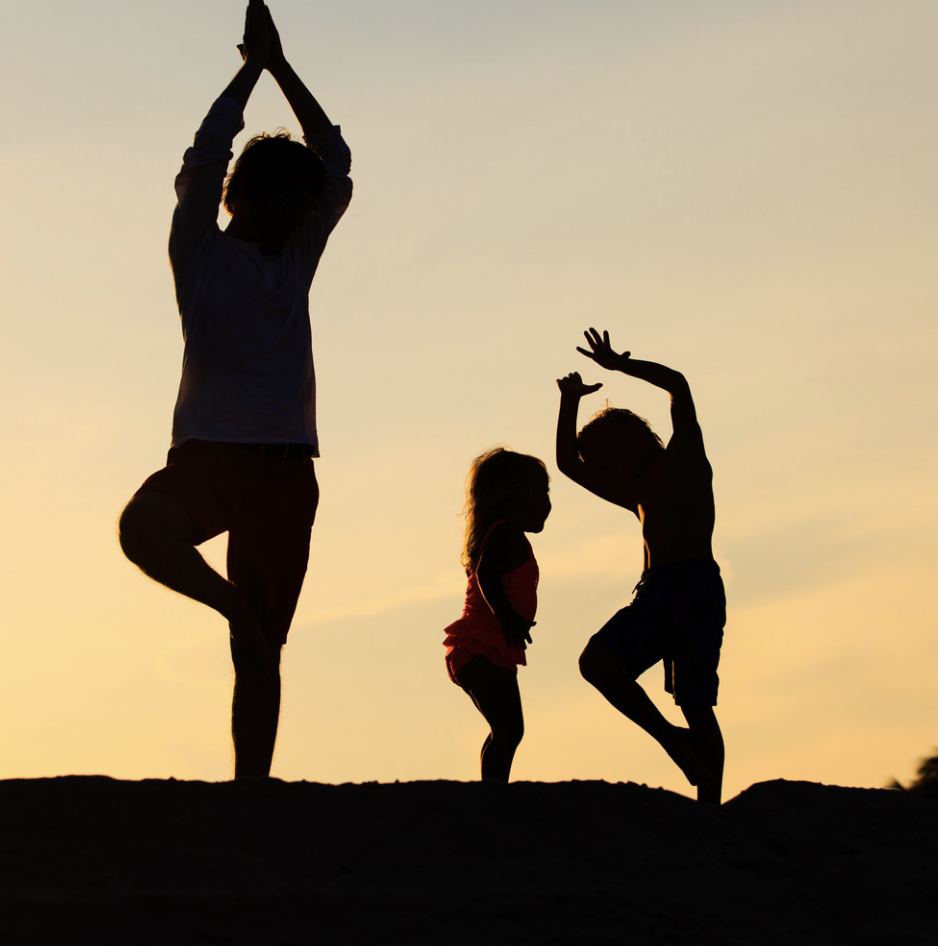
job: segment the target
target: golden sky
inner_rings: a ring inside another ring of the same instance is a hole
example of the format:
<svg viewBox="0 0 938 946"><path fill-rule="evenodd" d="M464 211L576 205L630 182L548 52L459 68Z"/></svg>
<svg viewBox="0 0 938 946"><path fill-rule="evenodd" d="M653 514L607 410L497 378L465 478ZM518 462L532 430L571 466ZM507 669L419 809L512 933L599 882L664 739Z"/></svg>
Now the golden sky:
<svg viewBox="0 0 938 946"><path fill-rule="evenodd" d="M512 775L519 779L607 778L688 790L661 751L578 678L575 659L588 637L627 601L642 565L636 521L560 479L551 461L557 377L574 369L607 384L586 408L629 405L668 435L666 396L625 377L602 378L574 349L587 325L610 329L614 345L682 370L691 382L716 478L716 549L730 597L719 711L727 742L727 797L758 780L780 777L872 786L906 776L938 743L936 556L936 312L938 9L931 0L814 0L807 2L561 0L356 0L328 6L285 0L272 6L289 57L353 148L354 202L327 249L311 297L320 412L322 499L306 587L284 656L284 707L273 775L326 782L474 777L485 724L443 671L442 628L459 614L465 584L458 562L463 480L472 457L497 443L543 457L551 468L554 512L534 545L542 571L536 640L520 678L528 725ZM178 0L152 5L60 0L19 5L5 15L3 135L3 421L7 439L2 520L3 632L0 636L0 778L99 772L117 777L229 778L227 628L221 618L148 582L119 553L115 519L138 484L164 461L182 352L166 250L175 172L201 118L237 67L243 4L223 0ZM268 77L247 108L247 133L296 124ZM644 680L672 719L656 668Z"/></svg>

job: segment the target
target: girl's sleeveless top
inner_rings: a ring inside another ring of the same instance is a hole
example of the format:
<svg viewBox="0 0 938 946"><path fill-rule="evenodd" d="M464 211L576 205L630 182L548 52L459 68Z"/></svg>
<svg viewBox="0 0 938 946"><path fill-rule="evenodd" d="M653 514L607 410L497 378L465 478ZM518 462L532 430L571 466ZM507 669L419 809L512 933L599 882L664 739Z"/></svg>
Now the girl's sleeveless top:
<svg viewBox="0 0 938 946"><path fill-rule="evenodd" d="M480 590L476 572L469 576L465 602L462 616L445 629L446 637L442 643L448 648L447 653L456 648L483 655L496 665L512 669L518 665L526 665L525 650L521 648L511 647L506 643L498 620L486 602ZM539 576L539 569L529 542L527 542L529 558L520 567L502 575L503 584L510 602L518 614L531 621L535 618L537 600L536 593ZM495 523L488 531L483 541L483 547L494 529L502 523Z"/></svg>

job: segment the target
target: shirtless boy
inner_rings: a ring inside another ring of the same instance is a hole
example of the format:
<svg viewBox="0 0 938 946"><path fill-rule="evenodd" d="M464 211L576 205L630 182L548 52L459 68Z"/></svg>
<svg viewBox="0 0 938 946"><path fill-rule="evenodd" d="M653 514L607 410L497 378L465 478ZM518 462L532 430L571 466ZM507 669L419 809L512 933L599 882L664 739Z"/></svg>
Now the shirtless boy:
<svg viewBox="0 0 938 946"><path fill-rule="evenodd" d="M720 804L725 748L714 710L718 686L717 668L725 620L725 599L719 568L713 559L711 541L715 517L711 467L707 459L690 389L682 374L657 363L631 359L629 352L615 353L608 336L591 328L585 335L590 349L576 349L605 369L632 376L667 391L671 399L672 436L666 447L643 419L625 410L607 408L576 434L579 399L601 388L601 383L585 384L576 371L557 381L561 392L557 437L557 466L564 474L599 497L633 512L642 524L644 570L632 601L591 638L580 658L580 673L618 710L656 739L696 788L699 801ZM666 720L636 680L660 659L664 665L665 687L680 708L690 728L677 727Z"/></svg>

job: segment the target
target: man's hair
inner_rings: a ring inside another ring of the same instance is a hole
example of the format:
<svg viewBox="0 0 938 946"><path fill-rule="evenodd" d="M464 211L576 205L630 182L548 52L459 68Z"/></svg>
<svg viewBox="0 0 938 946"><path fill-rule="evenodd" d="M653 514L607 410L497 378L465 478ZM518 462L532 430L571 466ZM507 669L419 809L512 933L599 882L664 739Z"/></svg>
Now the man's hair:
<svg viewBox="0 0 938 946"><path fill-rule="evenodd" d="M622 429L632 429L637 427L647 433L648 438L659 446L664 448L664 444L659 435L653 431L647 420L629 410L608 406L598 413L582 428L577 437L577 444L582 456L582 446L589 443L592 438L611 427Z"/></svg>
<svg viewBox="0 0 938 946"><path fill-rule="evenodd" d="M320 157L306 146L292 139L289 133L281 130L274 134L263 133L248 141L229 174L224 186L223 203L230 214L240 196L257 201L264 200L276 194L288 197L296 195L305 184L308 188L313 201L319 197L325 185L325 171Z"/></svg>

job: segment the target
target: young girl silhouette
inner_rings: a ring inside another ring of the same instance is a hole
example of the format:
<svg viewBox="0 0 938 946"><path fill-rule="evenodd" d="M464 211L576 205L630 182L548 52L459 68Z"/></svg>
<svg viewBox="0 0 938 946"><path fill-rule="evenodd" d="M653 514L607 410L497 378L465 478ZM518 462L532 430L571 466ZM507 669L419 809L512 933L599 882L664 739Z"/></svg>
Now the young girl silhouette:
<svg viewBox="0 0 938 946"><path fill-rule="evenodd" d="M446 663L450 678L466 692L492 729L481 750L481 778L507 782L514 755L523 735L523 716L517 678L517 664L525 665L525 644L531 642L530 628L534 625L538 568L525 532L540 533L551 508L547 469L539 459L498 447L476 458L470 469L467 484L465 544L461 558L469 579L463 615L446 629Z"/></svg>

